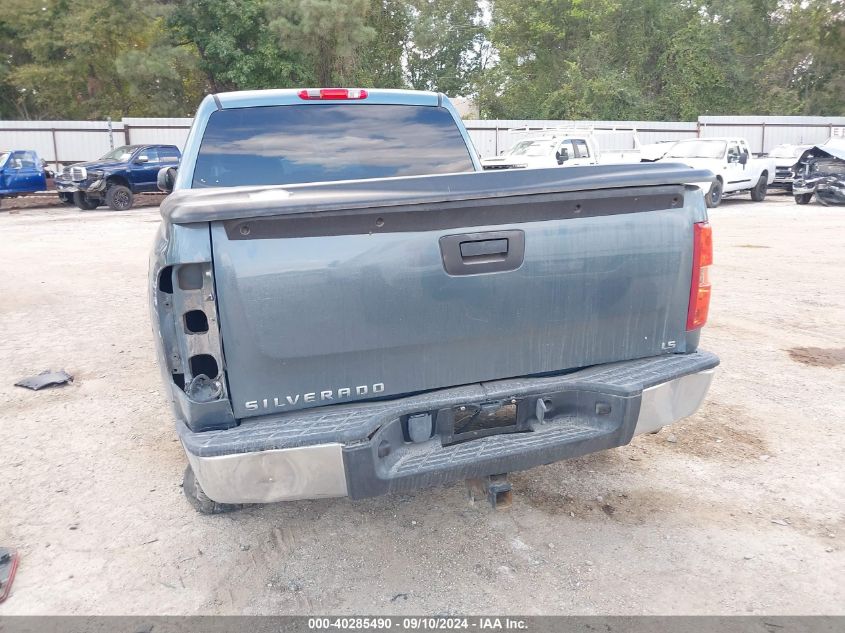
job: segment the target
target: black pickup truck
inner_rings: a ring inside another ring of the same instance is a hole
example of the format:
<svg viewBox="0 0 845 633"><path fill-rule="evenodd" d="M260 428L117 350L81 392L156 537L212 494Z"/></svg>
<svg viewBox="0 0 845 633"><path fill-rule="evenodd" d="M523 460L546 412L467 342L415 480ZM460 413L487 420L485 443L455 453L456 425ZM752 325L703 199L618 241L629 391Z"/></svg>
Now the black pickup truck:
<svg viewBox="0 0 845 633"><path fill-rule="evenodd" d="M161 207L162 222L150 265L151 312L160 365L188 462L183 490L202 512L217 512L239 504L334 496L359 498L471 478L489 483L510 472L621 445L693 413L704 399L719 359L698 347L709 304L712 245L703 193L691 183L712 182L712 173L667 163L484 172L456 112L443 95L422 92L316 89L216 94L199 107L179 169L162 169L160 185L174 190Z"/></svg>
<svg viewBox="0 0 845 633"><path fill-rule="evenodd" d="M157 174L163 167L177 167L181 156L178 147L170 145L128 145L116 148L95 161L79 163L66 167L56 176L55 183L61 199L66 203L72 203L82 210L93 210L105 203L113 210L127 210L133 207L134 194L140 193L159 192L157 185Z"/></svg>

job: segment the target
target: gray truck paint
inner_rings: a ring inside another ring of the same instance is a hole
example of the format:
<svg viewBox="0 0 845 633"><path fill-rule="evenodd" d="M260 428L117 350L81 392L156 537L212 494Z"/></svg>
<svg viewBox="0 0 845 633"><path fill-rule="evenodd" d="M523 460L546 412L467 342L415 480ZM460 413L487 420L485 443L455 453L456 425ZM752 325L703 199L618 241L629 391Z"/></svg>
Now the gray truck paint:
<svg viewBox="0 0 845 633"><path fill-rule="evenodd" d="M685 246L695 212L694 204L687 208L653 211L644 214L473 227L483 231L521 229L525 234L525 259L518 269L495 274L453 276L445 271L438 242L454 230L246 241L228 239L220 222L211 225L215 271L230 388L236 418L280 409L291 410L365 397L396 395L492 379L543 373L683 350L691 265L691 249ZM262 403L267 398L270 405L247 408L246 402Z"/></svg>
<svg viewBox="0 0 845 633"><path fill-rule="evenodd" d="M625 165L615 166L432 176L335 183L174 193L161 208L164 219L190 226L210 220L213 264L228 387L234 419L330 404L430 390L458 384L560 371L607 362L688 351L685 324L690 284L692 223L706 219L701 193L683 186L685 179L707 177L680 165ZM496 231L518 231L524 235L524 256L518 267L496 273L448 274L441 245L443 239ZM479 224L492 217L497 224Z"/></svg>

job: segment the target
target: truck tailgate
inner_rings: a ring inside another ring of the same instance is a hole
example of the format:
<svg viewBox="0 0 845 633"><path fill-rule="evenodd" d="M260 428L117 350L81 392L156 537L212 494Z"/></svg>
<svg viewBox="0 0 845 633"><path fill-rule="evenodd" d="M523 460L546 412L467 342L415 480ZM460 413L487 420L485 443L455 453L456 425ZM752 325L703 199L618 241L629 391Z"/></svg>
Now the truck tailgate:
<svg viewBox="0 0 845 633"><path fill-rule="evenodd" d="M302 186L240 194L242 203L215 200L209 213L215 279L226 372L235 416L240 418L504 378L560 372L596 364L684 351L692 262L692 224L706 219L702 194L682 183L708 176L675 166L629 165L396 179Z"/></svg>

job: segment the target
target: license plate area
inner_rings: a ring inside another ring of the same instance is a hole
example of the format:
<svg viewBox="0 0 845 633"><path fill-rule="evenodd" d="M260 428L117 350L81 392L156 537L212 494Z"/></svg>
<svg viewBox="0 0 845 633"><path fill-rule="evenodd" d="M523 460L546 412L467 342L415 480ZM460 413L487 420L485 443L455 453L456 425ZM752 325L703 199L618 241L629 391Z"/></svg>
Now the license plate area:
<svg viewBox="0 0 845 633"><path fill-rule="evenodd" d="M529 417L524 401L520 400L508 399L461 405L439 410L437 414L437 430L444 446L455 444L487 436L510 433L530 431Z"/></svg>

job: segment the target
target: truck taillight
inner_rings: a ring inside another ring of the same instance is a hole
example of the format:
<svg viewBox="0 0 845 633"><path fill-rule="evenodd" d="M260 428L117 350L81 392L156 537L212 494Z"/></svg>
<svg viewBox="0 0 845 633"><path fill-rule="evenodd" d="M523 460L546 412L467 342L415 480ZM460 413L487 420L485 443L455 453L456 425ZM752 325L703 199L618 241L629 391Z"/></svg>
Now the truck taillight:
<svg viewBox="0 0 845 633"><path fill-rule="evenodd" d="M301 99L308 100L342 100L363 99L367 98L368 94L366 90L362 89L332 88L321 88L319 89L304 89L299 91L298 95Z"/></svg>
<svg viewBox="0 0 845 633"><path fill-rule="evenodd" d="M693 224L694 230L693 259L692 274L687 324L686 329L691 330L697 329L703 326L707 320L711 294L711 286L709 278L709 268L713 261L712 228L707 222Z"/></svg>

